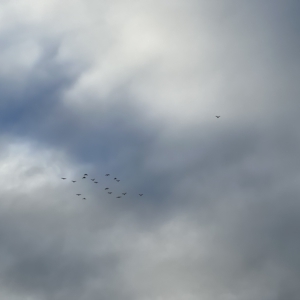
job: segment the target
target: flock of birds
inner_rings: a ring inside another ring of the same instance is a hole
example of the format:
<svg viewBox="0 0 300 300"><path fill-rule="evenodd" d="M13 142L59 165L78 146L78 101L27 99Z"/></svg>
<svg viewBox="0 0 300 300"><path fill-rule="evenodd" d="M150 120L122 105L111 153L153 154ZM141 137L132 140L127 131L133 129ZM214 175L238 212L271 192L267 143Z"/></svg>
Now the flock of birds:
<svg viewBox="0 0 300 300"><path fill-rule="evenodd" d="M84 174L82 178L82 179L86 179L88 175L89 174ZM94 178L90 180L97 184L99 182L94 180L96 179ZM120 182L120 180L119 179L115 177L114 179L116 182ZM128 192L123 192L122 194L124 197L127 193ZM68 179L64 177L60 179L65 180ZM80 196L83 195L79 193L75 195ZM109 190L109 188L107 187L103 190ZM108 194L112 194L112 192L110 191L108 191ZM110 176L110 174L105 174L105 176ZM115 198L120 198L123 196L118 196ZM72 180L73 183L77 182L75 181L77 180ZM139 196L143 196L143 194L139 194ZM86 200L85 196L84 198L81 199Z"/></svg>

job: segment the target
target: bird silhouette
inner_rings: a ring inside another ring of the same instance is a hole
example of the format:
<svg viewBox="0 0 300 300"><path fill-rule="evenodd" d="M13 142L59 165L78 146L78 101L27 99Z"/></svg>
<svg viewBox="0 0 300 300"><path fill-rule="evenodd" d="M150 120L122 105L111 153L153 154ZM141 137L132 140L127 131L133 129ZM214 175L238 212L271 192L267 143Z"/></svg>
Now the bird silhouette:
<svg viewBox="0 0 300 300"><path fill-rule="evenodd" d="M88 176L88 174L84 174L84 176Z"/></svg>
<svg viewBox="0 0 300 300"><path fill-rule="evenodd" d="M80 196L82 194L77 194L75 195Z"/></svg>
<svg viewBox="0 0 300 300"><path fill-rule="evenodd" d="M83 176L82 179L85 179L87 177Z"/></svg>
<svg viewBox="0 0 300 300"><path fill-rule="evenodd" d="M108 192L108 194L112 194L112 192Z"/></svg>
<svg viewBox="0 0 300 300"><path fill-rule="evenodd" d="M108 190L110 188L105 188L105 190Z"/></svg>
<svg viewBox="0 0 300 300"><path fill-rule="evenodd" d="M77 181L72 181L74 183Z"/></svg>
<svg viewBox="0 0 300 300"><path fill-rule="evenodd" d="M120 182L120 180L115 180L118 182Z"/></svg>
<svg viewBox="0 0 300 300"><path fill-rule="evenodd" d="M99 183L96 181L94 181L94 183Z"/></svg>
<svg viewBox="0 0 300 300"><path fill-rule="evenodd" d="M86 198L83 198L83 200L86 200Z"/></svg>
<svg viewBox="0 0 300 300"><path fill-rule="evenodd" d="M114 178L114 180L117 180L117 178Z"/></svg>
<svg viewBox="0 0 300 300"><path fill-rule="evenodd" d="M141 196L144 194L139 194Z"/></svg>
<svg viewBox="0 0 300 300"><path fill-rule="evenodd" d="M124 195L128 194L125 192L126 193L121 193Z"/></svg>
<svg viewBox="0 0 300 300"><path fill-rule="evenodd" d="M67 178L60 178L64 180Z"/></svg>
<svg viewBox="0 0 300 300"><path fill-rule="evenodd" d="M95 181L95 179L90 179L93 181Z"/></svg>
<svg viewBox="0 0 300 300"><path fill-rule="evenodd" d="M216 116L218 118L221 116Z"/></svg>
<svg viewBox="0 0 300 300"><path fill-rule="evenodd" d="M105 176L110 176L110 174L105 174Z"/></svg>
<svg viewBox="0 0 300 300"><path fill-rule="evenodd" d="M121 198L121 196L117 196L119 197L115 197L117 198Z"/></svg>

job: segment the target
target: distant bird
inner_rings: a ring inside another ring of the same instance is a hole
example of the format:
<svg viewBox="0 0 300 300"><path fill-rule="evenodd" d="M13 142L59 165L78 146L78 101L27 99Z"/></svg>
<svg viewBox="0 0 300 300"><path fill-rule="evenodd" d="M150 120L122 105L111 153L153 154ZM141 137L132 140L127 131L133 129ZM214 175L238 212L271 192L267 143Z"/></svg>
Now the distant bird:
<svg viewBox="0 0 300 300"><path fill-rule="evenodd" d="M221 116L216 116L218 118Z"/></svg>
<svg viewBox="0 0 300 300"><path fill-rule="evenodd" d="M105 188L105 190L108 190L110 188Z"/></svg>
<svg viewBox="0 0 300 300"><path fill-rule="evenodd" d="M95 181L95 179L90 179L93 181Z"/></svg>
<svg viewBox="0 0 300 300"><path fill-rule="evenodd" d="M139 196L142 196L144 194L139 194Z"/></svg>
<svg viewBox="0 0 300 300"><path fill-rule="evenodd" d="M74 183L77 181L72 181Z"/></svg>
<svg viewBox="0 0 300 300"><path fill-rule="evenodd" d="M94 183L99 183L96 181L94 181Z"/></svg>
<svg viewBox="0 0 300 300"><path fill-rule="evenodd" d="M124 195L128 194L125 192L126 193L121 193Z"/></svg>
<svg viewBox="0 0 300 300"><path fill-rule="evenodd" d="M87 177L83 176L82 179L85 179Z"/></svg>
<svg viewBox="0 0 300 300"><path fill-rule="evenodd" d="M80 196L82 194L77 194L75 195Z"/></svg>
<svg viewBox="0 0 300 300"><path fill-rule="evenodd" d="M110 174L105 174L105 176L110 176Z"/></svg>
<svg viewBox="0 0 300 300"><path fill-rule="evenodd" d="M117 198L121 198L121 196L117 196L119 197L115 197Z"/></svg>
<svg viewBox="0 0 300 300"><path fill-rule="evenodd" d="M117 180L117 178L114 178L114 180Z"/></svg>
<svg viewBox="0 0 300 300"><path fill-rule="evenodd" d="M88 176L88 174L84 174L84 176Z"/></svg>
<svg viewBox="0 0 300 300"><path fill-rule="evenodd" d="M60 178L64 180L67 178Z"/></svg>
<svg viewBox="0 0 300 300"><path fill-rule="evenodd" d="M83 200L86 200L86 198L83 198Z"/></svg>
<svg viewBox="0 0 300 300"><path fill-rule="evenodd" d="M118 182L121 180L116 180Z"/></svg>
<svg viewBox="0 0 300 300"><path fill-rule="evenodd" d="M112 194L112 192L108 192L108 194Z"/></svg>

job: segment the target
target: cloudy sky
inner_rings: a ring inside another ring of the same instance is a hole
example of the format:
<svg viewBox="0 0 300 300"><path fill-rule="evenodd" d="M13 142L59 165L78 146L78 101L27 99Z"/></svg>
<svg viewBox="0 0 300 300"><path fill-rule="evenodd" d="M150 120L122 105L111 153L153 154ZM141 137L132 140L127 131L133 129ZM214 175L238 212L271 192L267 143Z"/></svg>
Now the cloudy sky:
<svg viewBox="0 0 300 300"><path fill-rule="evenodd" d="M0 298L12 300L236 300L300 300L300 198L299 80L300 74L299 45L299 0L252 0L197 0L84 0L0 0L0 134ZM109 195L104 187L109 187L113 193ZM82 179L83 173L89 173L88 178ZM91 178L98 180L98 184L92 183ZM124 191L127 195L117 198Z"/></svg>

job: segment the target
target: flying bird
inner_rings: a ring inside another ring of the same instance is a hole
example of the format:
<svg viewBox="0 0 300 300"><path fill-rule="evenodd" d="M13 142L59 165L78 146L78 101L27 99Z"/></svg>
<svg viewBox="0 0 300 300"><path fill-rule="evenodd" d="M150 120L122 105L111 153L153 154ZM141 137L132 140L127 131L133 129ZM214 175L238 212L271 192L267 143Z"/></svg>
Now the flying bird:
<svg viewBox="0 0 300 300"><path fill-rule="evenodd" d="M77 181L72 181L74 183Z"/></svg>
<svg viewBox="0 0 300 300"><path fill-rule="evenodd" d="M77 194L75 195L80 196L82 194Z"/></svg>
<svg viewBox="0 0 300 300"><path fill-rule="evenodd" d="M118 182L121 180L116 180Z"/></svg>
<svg viewBox="0 0 300 300"><path fill-rule="evenodd" d="M144 194L139 194L139 196L142 196Z"/></svg>
<svg viewBox="0 0 300 300"><path fill-rule="evenodd" d="M128 194L125 192L126 193L121 193L124 195Z"/></svg>
<svg viewBox="0 0 300 300"><path fill-rule="evenodd" d="M83 200L86 200L86 198L83 198Z"/></svg>
<svg viewBox="0 0 300 300"><path fill-rule="evenodd" d="M108 192L108 194L112 194L112 192Z"/></svg>
<svg viewBox="0 0 300 300"><path fill-rule="evenodd" d="M64 180L67 178L60 178Z"/></svg>
<svg viewBox="0 0 300 300"><path fill-rule="evenodd" d="M110 176L110 174L105 174L105 176Z"/></svg>
<svg viewBox="0 0 300 300"><path fill-rule="evenodd" d="M216 116L218 118L221 116Z"/></svg>
<svg viewBox="0 0 300 300"><path fill-rule="evenodd" d="M86 177L84 175L82 179L85 179Z"/></svg>
<svg viewBox="0 0 300 300"><path fill-rule="evenodd" d="M96 181L94 181L94 183L99 183Z"/></svg>
<svg viewBox="0 0 300 300"><path fill-rule="evenodd" d="M84 174L84 176L88 176L88 174Z"/></svg>
<svg viewBox="0 0 300 300"><path fill-rule="evenodd" d="M117 180L117 178L114 178L114 180Z"/></svg>
<svg viewBox="0 0 300 300"><path fill-rule="evenodd" d="M105 190L108 190L110 188L105 188Z"/></svg>
<svg viewBox="0 0 300 300"><path fill-rule="evenodd" d="M119 197L115 197L117 198L121 198L121 196L117 196Z"/></svg>
<svg viewBox="0 0 300 300"><path fill-rule="evenodd" d="M95 181L95 179L90 179L93 181Z"/></svg>

